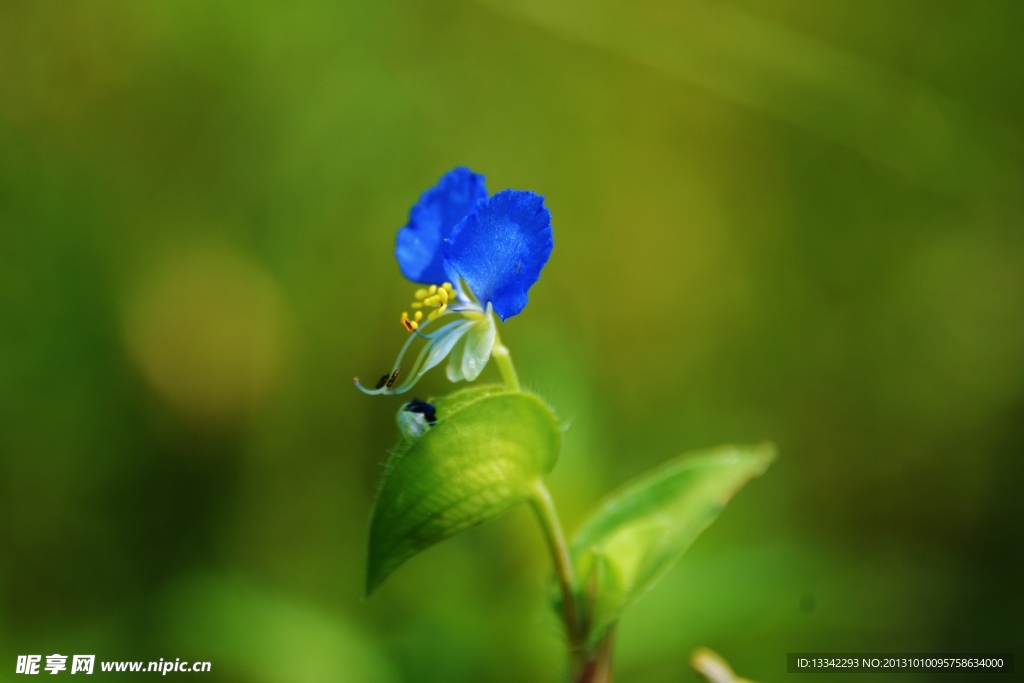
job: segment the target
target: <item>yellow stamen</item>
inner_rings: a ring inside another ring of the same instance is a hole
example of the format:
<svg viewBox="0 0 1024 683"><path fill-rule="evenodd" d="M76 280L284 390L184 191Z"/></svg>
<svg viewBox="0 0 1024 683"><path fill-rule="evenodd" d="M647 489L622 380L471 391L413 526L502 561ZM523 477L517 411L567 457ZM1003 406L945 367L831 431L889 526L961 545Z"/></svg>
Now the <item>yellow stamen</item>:
<svg viewBox="0 0 1024 683"><path fill-rule="evenodd" d="M409 320L408 313L403 311L400 321L404 328L410 333L415 331L419 326L418 322Z"/></svg>
<svg viewBox="0 0 1024 683"><path fill-rule="evenodd" d="M408 332L415 332L424 320L424 313L422 309L431 308L435 309L426 314L426 321L432 321L444 314L447 310L449 302L453 301L457 295L450 282L445 282L440 285L431 285L425 288L418 288L414 294L415 300L410 305L415 314L411 317L407 312L402 314L401 323Z"/></svg>

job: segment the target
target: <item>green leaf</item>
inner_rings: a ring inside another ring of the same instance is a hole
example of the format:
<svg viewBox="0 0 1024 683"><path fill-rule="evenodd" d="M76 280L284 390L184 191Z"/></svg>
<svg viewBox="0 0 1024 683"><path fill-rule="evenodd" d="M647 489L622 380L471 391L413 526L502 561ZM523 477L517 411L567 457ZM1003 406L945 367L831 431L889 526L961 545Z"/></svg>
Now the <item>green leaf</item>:
<svg viewBox="0 0 1024 683"><path fill-rule="evenodd" d="M498 385L472 387L435 401L437 423L421 435L404 439L391 457L371 517L366 594L372 593L389 575L410 558L438 542L490 519L528 497L536 481L554 468L560 447L561 429L551 409L538 397L524 392L510 392Z"/></svg>
<svg viewBox="0 0 1024 683"><path fill-rule="evenodd" d="M608 497L573 540L571 550L575 568L576 590L589 643L595 643L632 603L653 587L673 566L701 532L714 520L733 494L751 479L762 474L774 458L775 450L769 443L756 446L726 446L676 458L628 484Z"/></svg>

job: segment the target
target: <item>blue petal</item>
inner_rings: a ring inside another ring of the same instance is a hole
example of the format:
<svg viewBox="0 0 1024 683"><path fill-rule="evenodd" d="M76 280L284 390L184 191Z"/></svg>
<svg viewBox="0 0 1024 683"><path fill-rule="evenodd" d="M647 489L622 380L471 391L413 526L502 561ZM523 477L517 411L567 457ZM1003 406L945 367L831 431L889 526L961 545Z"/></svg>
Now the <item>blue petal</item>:
<svg viewBox="0 0 1024 683"><path fill-rule="evenodd" d="M413 281L424 284L439 284L447 280L443 264L443 249L444 241L456 224L472 211L477 202L487 197L484 176L475 173L465 167L457 167L442 176L436 185L423 193L411 210L408 224L398 231L395 255L404 276Z"/></svg>
<svg viewBox="0 0 1024 683"><path fill-rule="evenodd" d="M479 203L476 209L453 229L444 248L444 259L458 272L483 306L490 302L503 321L521 311L527 303L527 291L537 280L553 249L553 240L550 213L543 203L544 197L528 191L504 190Z"/></svg>

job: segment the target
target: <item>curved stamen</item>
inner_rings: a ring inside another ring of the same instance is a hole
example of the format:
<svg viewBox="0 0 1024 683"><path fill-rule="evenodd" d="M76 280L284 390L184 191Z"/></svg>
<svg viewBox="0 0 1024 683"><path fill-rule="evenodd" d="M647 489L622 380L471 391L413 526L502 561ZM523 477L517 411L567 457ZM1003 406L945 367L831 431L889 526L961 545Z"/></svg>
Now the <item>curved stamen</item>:
<svg viewBox="0 0 1024 683"><path fill-rule="evenodd" d="M400 365L402 360L412 343L414 339L418 336L429 339L430 335L423 334L421 330L425 330L431 323L427 322L416 333L409 336L403 345L391 369L387 375L390 378L396 371L400 370ZM387 393L388 387L385 385L376 387L375 389L368 389L361 384L357 376L354 380L355 385L364 393L370 395L378 395ZM441 329L436 332L441 332L444 328Z"/></svg>
<svg viewBox="0 0 1024 683"><path fill-rule="evenodd" d="M463 321L457 320L449 323L437 330L428 334L423 334L417 331L417 335L425 339L435 339L449 331L454 326ZM446 315L451 315L451 313L446 313Z"/></svg>
<svg viewBox="0 0 1024 683"><path fill-rule="evenodd" d="M466 332L473 321L461 319L449 323L428 334L423 332L433 321L429 321L409 336L402 347L390 372L387 376L389 380L373 389L369 389L361 384L357 377L353 381L359 390L368 395L390 395L403 393L412 388L423 374L436 365L450 352L451 348ZM405 380L395 386L395 382L400 378L401 370L400 366L413 341L417 337L425 339L426 343L417 356L410 371L405 374ZM400 373L397 377L396 372Z"/></svg>
<svg viewBox="0 0 1024 683"><path fill-rule="evenodd" d="M361 391L369 395L391 395L404 393L413 387L424 374L437 365L449 355L462 337L489 312L477 301L461 279L455 278L455 285L449 282L418 289L414 294L413 315L402 313L401 324L410 334L402 348L389 374L382 376L374 389L365 388L357 378L353 381ZM410 371L406 373L401 367L402 361L410 349L412 340L417 337L424 339L426 343L417 355ZM459 319L430 332L425 331L433 322L454 313L461 314ZM423 308L434 308L429 314L424 317Z"/></svg>
<svg viewBox="0 0 1024 683"><path fill-rule="evenodd" d="M396 387L385 387L384 393L390 395L404 393L413 387L425 373L437 365L448 356L454 346L469 330L476 322L468 319L451 323L437 333L437 337L432 339L421 351L416 363L404 382Z"/></svg>
<svg viewBox="0 0 1024 683"><path fill-rule="evenodd" d="M457 313L483 313L483 309L478 304L471 302L467 303L460 303L453 305L449 305L448 310Z"/></svg>

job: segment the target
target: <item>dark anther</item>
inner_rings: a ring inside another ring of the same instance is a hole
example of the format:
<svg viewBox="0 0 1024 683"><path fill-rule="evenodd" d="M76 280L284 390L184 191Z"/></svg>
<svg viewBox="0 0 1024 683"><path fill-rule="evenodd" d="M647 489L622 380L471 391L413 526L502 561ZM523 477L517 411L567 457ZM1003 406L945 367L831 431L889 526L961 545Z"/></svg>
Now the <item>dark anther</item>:
<svg viewBox="0 0 1024 683"><path fill-rule="evenodd" d="M376 384L376 389L380 389L386 385L389 379L389 375L385 374L380 378Z"/></svg>
<svg viewBox="0 0 1024 683"><path fill-rule="evenodd" d="M394 385L402 369L398 368L390 375L390 377L386 379L386 385L389 389Z"/></svg>

